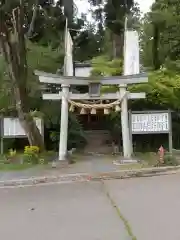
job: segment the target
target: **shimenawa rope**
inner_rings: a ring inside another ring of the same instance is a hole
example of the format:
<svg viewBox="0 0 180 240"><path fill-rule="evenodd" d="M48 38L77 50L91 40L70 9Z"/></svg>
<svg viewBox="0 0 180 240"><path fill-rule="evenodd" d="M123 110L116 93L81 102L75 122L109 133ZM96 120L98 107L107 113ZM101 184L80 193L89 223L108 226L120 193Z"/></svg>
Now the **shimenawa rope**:
<svg viewBox="0 0 180 240"><path fill-rule="evenodd" d="M78 102L72 101L74 100L67 99L70 104L74 107L82 108L87 109L93 109L91 108L98 109L109 109L114 107L115 106L119 105L121 102L126 96L128 92L126 92L122 98L115 101L111 103L103 104L102 103L98 104L92 104L94 103L89 104Z"/></svg>

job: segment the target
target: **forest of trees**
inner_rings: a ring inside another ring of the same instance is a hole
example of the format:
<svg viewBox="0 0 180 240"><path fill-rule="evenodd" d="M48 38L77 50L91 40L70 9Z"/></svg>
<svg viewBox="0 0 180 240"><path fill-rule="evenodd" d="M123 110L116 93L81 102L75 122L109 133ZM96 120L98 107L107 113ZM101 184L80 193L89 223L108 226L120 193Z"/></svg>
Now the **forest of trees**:
<svg viewBox="0 0 180 240"><path fill-rule="evenodd" d="M62 68L64 56L64 34L65 18L68 17L71 30L71 34L74 42L74 61L91 61L93 66L93 74L97 75L102 74L120 75L122 73L123 57L123 44L124 24L125 16L128 16L128 28L138 30L140 37L140 48L141 66L148 72L149 78L149 83L131 87L131 91L138 92L143 91L147 93L147 99L135 101L129 104L132 110L145 110L149 109L153 110L170 109L174 111L173 120L174 143L175 147L179 147L180 141L180 121L179 117L180 99L180 43L179 20L180 2L177 0L157 0L152 6L149 12L143 16L137 3L132 0L89 0L91 8L92 21L90 23L84 14L78 14L78 9L73 1L33 0L0 0L0 44L1 48L0 65L0 113L5 116L18 116L20 121L26 132L30 144L39 146L43 151L45 147L41 136L33 121L33 117L39 115L43 116L46 130L48 128L47 134L45 131L45 139L57 139L55 132L59 126L60 113L59 110L59 103L53 102L42 101L41 96L41 91L37 79L32 72L36 69L53 73ZM74 115L70 115L69 128L69 142L76 141L83 138L83 131ZM49 140L45 140L45 144L49 146Z"/></svg>

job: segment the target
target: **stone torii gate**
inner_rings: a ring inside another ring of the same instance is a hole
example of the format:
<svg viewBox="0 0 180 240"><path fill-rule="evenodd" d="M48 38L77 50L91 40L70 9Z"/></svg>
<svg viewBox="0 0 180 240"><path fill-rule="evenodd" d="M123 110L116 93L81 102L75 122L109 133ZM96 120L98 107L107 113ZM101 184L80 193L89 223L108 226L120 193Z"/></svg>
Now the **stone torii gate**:
<svg viewBox="0 0 180 240"><path fill-rule="evenodd" d="M110 77L99 77L95 78L91 77L73 77L62 76L55 74L51 74L39 71L35 71L35 73L39 78L40 83L46 84L50 84L61 85L62 91L56 94L52 93L43 93L43 100L52 100L57 101L62 100L61 115L60 141L59 146L59 159L61 162L66 161L67 151L68 122L69 100L79 101L86 100L120 100L121 108L121 118L122 132L123 148L123 152L124 158L130 158L132 154L132 144L130 140L130 136L128 114L128 99L141 99L146 97L144 93L131 93L127 91L127 86L130 84L135 84L148 82L147 74L144 73L140 74L120 76ZM77 86L84 85L89 86L89 90L93 88L93 86L99 89L95 94L90 94L90 92L85 94L79 94L70 92L70 86ZM115 93L100 94L100 87L106 85L114 85L119 86L119 91Z"/></svg>

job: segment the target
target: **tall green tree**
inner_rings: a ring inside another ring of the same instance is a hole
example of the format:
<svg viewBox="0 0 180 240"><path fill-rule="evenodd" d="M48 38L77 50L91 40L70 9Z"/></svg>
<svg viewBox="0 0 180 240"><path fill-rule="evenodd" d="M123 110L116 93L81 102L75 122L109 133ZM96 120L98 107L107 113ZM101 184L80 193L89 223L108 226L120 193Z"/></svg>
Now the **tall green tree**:
<svg viewBox="0 0 180 240"><path fill-rule="evenodd" d="M179 65L180 51L180 35L179 31L180 25L180 17L179 13L180 9L180 2L177 0L157 0L152 6L151 10L145 17L143 26L142 47L142 56L143 64L148 67L152 67L155 69L157 69L164 65L167 67L174 67Z"/></svg>
<svg viewBox="0 0 180 240"><path fill-rule="evenodd" d="M35 33L35 23L37 19L38 14L42 15L41 9L44 9L44 16L48 13L49 7L53 3L50 1L33 1L20 0L22 1L14 0L0 0L0 39L1 51L5 59L7 72L9 77L10 83L11 92L18 116L21 123L25 131L28 138L30 144L39 146L42 151L44 148L44 144L43 139L31 116L30 111L28 91L28 79L29 71L27 57L27 50L26 45L27 39L33 38Z"/></svg>
<svg viewBox="0 0 180 240"><path fill-rule="evenodd" d="M104 29L103 32L104 41L106 42L106 38L108 34L109 42L113 43L111 45L111 54L113 58L122 58L123 54L124 34L125 17L127 16L128 18L128 28L132 29L136 29L139 28L139 24L140 12L138 4L133 0L106 0L108 1L100 0L89 0L92 5L94 6L94 10L93 15L99 26Z"/></svg>

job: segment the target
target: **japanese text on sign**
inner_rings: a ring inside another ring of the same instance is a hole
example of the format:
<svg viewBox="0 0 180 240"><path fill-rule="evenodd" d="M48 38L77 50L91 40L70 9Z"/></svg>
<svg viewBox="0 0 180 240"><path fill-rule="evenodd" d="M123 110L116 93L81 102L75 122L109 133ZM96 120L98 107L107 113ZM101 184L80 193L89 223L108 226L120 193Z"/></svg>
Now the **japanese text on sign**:
<svg viewBox="0 0 180 240"><path fill-rule="evenodd" d="M132 132L133 134L148 133L154 133L159 132L163 133L168 133L170 129L169 124L169 114L167 113L143 113L141 114L132 114Z"/></svg>

